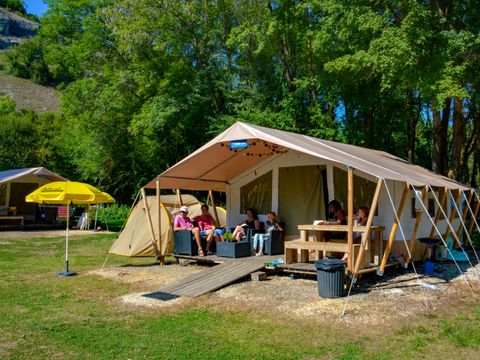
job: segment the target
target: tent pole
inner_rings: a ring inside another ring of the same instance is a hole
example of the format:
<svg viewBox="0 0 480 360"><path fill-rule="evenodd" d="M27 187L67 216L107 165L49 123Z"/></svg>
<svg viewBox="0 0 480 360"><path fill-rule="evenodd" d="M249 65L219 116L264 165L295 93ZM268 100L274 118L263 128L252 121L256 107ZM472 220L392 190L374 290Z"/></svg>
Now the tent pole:
<svg viewBox="0 0 480 360"><path fill-rule="evenodd" d="M362 234L362 238L361 245L358 257L357 257L354 270L354 274L358 274L359 268L363 258L367 241L369 241L371 228L373 221L374 215L376 211L378 204L379 197L382 189L383 179L378 179L376 188L370 209L370 214L367 221L366 226L365 232ZM376 239L376 241L383 241L383 239ZM349 257L354 255L352 253Z"/></svg>
<svg viewBox="0 0 480 360"><path fill-rule="evenodd" d="M478 215L478 213L480 209L480 202L477 201L476 204L474 211L473 209L473 214L469 228L469 234L471 237L474 228L475 222L475 220ZM472 188L471 193L474 194L475 190L474 191Z"/></svg>
<svg viewBox="0 0 480 360"><path fill-rule="evenodd" d="M452 222L453 222L456 213L460 216L460 215L457 211L455 206L451 208L451 212L448 220L449 224L452 224L452 226L448 226L444 235L444 238L447 239L451 232L459 247L463 247L462 246L459 239L456 235L455 231L454 231ZM457 191L457 193L455 197L452 196L453 199L457 205L458 205L460 197L460 191ZM450 190L445 189L445 193L446 193Z"/></svg>
<svg viewBox="0 0 480 360"><path fill-rule="evenodd" d="M435 226L437 226L442 212L438 210L435 216L434 223L432 226L429 236L429 238L432 238L435 233ZM448 189L444 188L442 193L442 197L440 198L440 202L439 206L443 208L443 207L445 204L447 197L447 190Z"/></svg>
<svg viewBox="0 0 480 360"><path fill-rule="evenodd" d="M466 206L467 206L466 204L464 210L463 208L462 224L464 224L465 223L468 212ZM460 226L457 232L457 236L459 239L462 235L463 228L464 227ZM472 201L473 197L473 191L471 191L470 194L469 198L467 200L468 204L469 203ZM457 190L459 191L459 197L461 200L461 190ZM460 200L460 210L461 208L461 204L462 202ZM465 245L467 245L466 243ZM468 239L467 240L468 242Z"/></svg>
<svg viewBox="0 0 480 360"><path fill-rule="evenodd" d="M414 227L412 231L412 233L408 247L409 247L409 251L407 253L405 261L405 268L407 267L410 261L414 261L415 260L410 258L410 257L413 253L414 248L416 244L418 230L423 217L423 211L420 211L417 215ZM422 190L422 195L421 200L423 204L427 203L429 191L427 186L424 186Z"/></svg>
<svg viewBox="0 0 480 360"><path fill-rule="evenodd" d="M214 213L216 224L219 228L220 224L218 214L216 207L215 199L214 196L213 191L210 190L209 192L209 196L214 212Z"/></svg>
<svg viewBox="0 0 480 360"><path fill-rule="evenodd" d="M392 247L398 227L399 223L398 219L401 218L404 208L405 203L408 198L410 188L410 184L406 181L404 188L397 212L398 220L395 216L392 227L384 253L382 259L378 272L377 271L378 275L383 275ZM386 182L384 186L388 186Z"/></svg>
<svg viewBox="0 0 480 360"><path fill-rule="evenodd" d="M160 185L160 181L156 179L156 204L158 208L157 217L158 215L158 244L157 244L160 254L160 255L159 259L161 267L165 265L165 257L163 252L162 243L161 221L161 204Z"/></svg>
<svg viewBox="0 0 480 360"><path fill-rule="evenodd" d="M352 262L353 254L353 210L354 212L353 205L353 194L354 190L353 171L353 167L348 167L348 191L347 210L348 238L348 252L350 255L348 258L348 262L347 267L349 272L352 273L353 271L353 260Z"/></svg>
<svg viewBox="0 0 480 360"><path fill-rule="evenodd" d="M159 250L156 243L156 238L152 221L150 211L148 205L147 199L145 193L145 189L143 188L142 187L141 192L144 206L149 226L151 237L152 245L154 249L157 259L159 255Z"/></svg>
<svg viewBox="0 0 480 360"><path fill-rule="evenodd" d="M183 202L181 194L181 190L179 189L176 190L176 191L180 207L183 206Z"/></svg>

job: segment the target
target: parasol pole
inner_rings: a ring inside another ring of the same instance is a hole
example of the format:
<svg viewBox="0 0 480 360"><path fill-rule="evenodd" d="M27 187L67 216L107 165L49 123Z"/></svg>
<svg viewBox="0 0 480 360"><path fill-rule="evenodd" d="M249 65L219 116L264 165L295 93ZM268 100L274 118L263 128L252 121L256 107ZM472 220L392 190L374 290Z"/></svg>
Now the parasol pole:
<svg viewBox="0 0 480 360"><path fill-rule="evenodd" d="M60 272L58 276L71 276L76 275L76 272L70 272L69 269L68 251L69 235L69 228L70 208L70 203L67 203L67 218L66 237L66 250L65 265L66 267L64 272Z"/></svg>
<svg viewBox="0 0 480 360"><path fill-rule="evenodd" d="M97 202L96 206L95 217L94 227L94 231L97 231L97 225L98 213L98 209L99 205Z"/></svg>

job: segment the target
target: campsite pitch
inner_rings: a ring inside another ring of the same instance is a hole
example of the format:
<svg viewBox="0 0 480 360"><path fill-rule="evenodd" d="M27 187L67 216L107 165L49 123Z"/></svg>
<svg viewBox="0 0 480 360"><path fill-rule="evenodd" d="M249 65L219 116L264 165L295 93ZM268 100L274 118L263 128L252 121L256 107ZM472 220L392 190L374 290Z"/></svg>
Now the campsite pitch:
<svg viewBox="0 0 480 360"><path fill-rule="evenodd" d="M161 285L200 270L197 266L168 265L163 268L151 266L152 258L110 258L103 276L98 275L114 235L98 235L73 238L71 244L71 266L80 275L68 279L56 277L56 272L62 268L63 237L29 239L3 238L0 247L0 358L29 358L166 359L399 359L440 357L445 358L476 359L480 350L480 306L461 280L441 285L439 291L428 293L432 307L426 311L418 297L419 290L406 273L395 283L394 279L351 298L347 320L339 320L338 311L343 300L321 300L316 295L316 283L310 280L275 277L268 281L239 283L214 293L194 299L148 299L152 303L171 304L167 306L151 306L134 302L143 294L153 293ZM474 284L476 294L480 291Z"/></svg>

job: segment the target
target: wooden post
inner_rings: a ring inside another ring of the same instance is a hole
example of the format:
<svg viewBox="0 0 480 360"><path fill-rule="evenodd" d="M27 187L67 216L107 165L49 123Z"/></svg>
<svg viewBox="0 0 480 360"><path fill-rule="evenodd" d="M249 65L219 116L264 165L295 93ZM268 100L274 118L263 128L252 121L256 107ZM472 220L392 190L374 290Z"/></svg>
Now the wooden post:
<svg viewBox="0 0 480 360"><path fill-rule="evenodd" d="M462 223L465 224L466 218L468 214L468 210L467 206L469 205L466 205L465 209L463 209ZM462 235L463 227L461 223L460 226L457 232L457 236L459 239ZM473 194L474 196L473 190L471 190L470 195L467 200L467 203L470 204L473 198ZM458 190L459 192L459 196L460 200L461 200L461 196L462 190ZM462 201L460 201L459 204L459 208L461 211L461 207ZM468 238L465 240L468 242ZM466 246L467 244L467 243L465 244Z"/></svg>
<svg viewBox="0 0 480 360"><path fill-rule="evenodd" d="M183 206L183 202L180 189L177 189L176 191L179 203L179 207Z"/></svg>
<svg viewBox="0 0 480 360"><path fill-rule="evenodd" d="M410 240L409 247L409 251L406 256L405 263L405 267L407 267L411 259L409 254L413 254L414 247L415 247L418 230L423 217L424 212L423 210L416 214L417 215L415 223ZM428 209L426 202L427 202L429 193L428 186L425 186L422 191L421 201L426 206L424 207Z"/></svg>
<svg viewBox="0 0 480 360"><path fill-rule="evenodd" d="M473 217L472 217L470 226L468 231L470 236L472 235L473 229L475 225L475 220L477 216L480 209L480 201L477 201L476 204L475 208L472 209L473 213ZM472 193L474 193L475 190L471 189Z"/></svg>
<svg viewBox="0 0 480 360"><path fill-rule="evenodd" d="M213 191L210 190L209 193L210 200L213 208L215 220L218 227L220 227L220 224L218 214L216 207Z"/></svg>
<svg viewBox="0 0 480 360"><path fill-rule="evenodd" d="M398 221L401 217L404 209L404 206L408 198L410 189L410 184L406 182L404 188L397 212L398 220L395 216L393 222L392 227L382 259L378 273L379 275L383 275L393 244L398 226L399 222ZM389 186L388 185L385 181L385 186Z"/></svg>
<svg viewBox="0 0 480 360"><path fill-rule="evenodd" d="M156 196L157 210L158 210L157 214L158 218L158 244L157 244L159 251L160 255L159 260L161 266L165 265L165 254L163 250L162 243L162 237L161 216L161 202L160 185L160 181L156 179ZM165 242L166 244L166 240L165 238Z"/></svg>
<svg viewBox="0 0 480 360"><path fill-rule="evenodd" d="M141 188L141 193L145 210L149 227L150 231L151 239L154 250L157 257L159 256L159 250L157 246L157 243L153 225L150 212L148 205L147 199L146 197L144 188Z"/></svg>
<svg viewBox="0 0 480 360"><path fill-rule="evenodd" d="M437 225L440 218L440 216L442 213L439 208L435 216L434 222L434 226L433 224L430 232L429 237L430 238L432 238L434 236L435 232L435 228ZM448 189L444 188L439 203L439 207L443 208L447 198L447 190ZM428 211L428 204L426 204L426 207Z"/></svg>
<svg viewBox="0 0 480 360"><path fill-rule="evenodd" d="M359 254L356 260L354 274L357 274L364 255L366 245L369 240L370 236L371 227L373 223L373 219L376 211L381 190L383 182L383 179L379 179L378 181L370 209L370 214L367 221L366 226L366 230L362 235L362 239ZM353 253L349 253L349 257L353 256Z"/></svg>
<svg viewBox="0 0 480 360"><path fill-rule="evenodd" d="M460 240L455 231L451 231L453 227L453 221L455 214L458 214L460 218L461 213L460 215L454 205L451 209L450 217L449 218L446 231L444 235L445 242L446 240L450 234L452 232L452 235L456 242L459 247L462 247ZM460 190L457 190L457 193L455 197L454 195L454 200L458 208L459 200L461 195ZM447 188L446 191L448 191ZM453 198L453 193L452 196Z"/></svg>
<svg viewBox="0 0 480 360"><path fill-rule="evenodd" d="M348 193L347 210L348 234L347 232L348 244L348 252L349 254L347 268L350 273L353 272L353 225L353 200L354 185L353 172L353 168L348 166Z"/></svg>

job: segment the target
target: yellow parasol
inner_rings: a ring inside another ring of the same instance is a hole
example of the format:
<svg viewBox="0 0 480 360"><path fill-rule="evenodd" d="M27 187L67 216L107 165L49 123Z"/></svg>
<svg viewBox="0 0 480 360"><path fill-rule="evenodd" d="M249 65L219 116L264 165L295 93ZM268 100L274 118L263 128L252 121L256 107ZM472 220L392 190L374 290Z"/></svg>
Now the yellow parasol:
<svg viewBox="0 0 480 360"><path fill-rule="evenodd" d="M103 192L96 188L86 183L62 181L60 182L52 182L40 187L33 192L26 196L26 202L32 202L44 204L54 204L67 205L67 217L66 240L66 270L58 274L62 276L71 276L77 274L74 272L70 272L68 268L68 252L69 230L70 206L72 204L89 204L110 203L115 202L115 199L107 193Z"/></svg>

